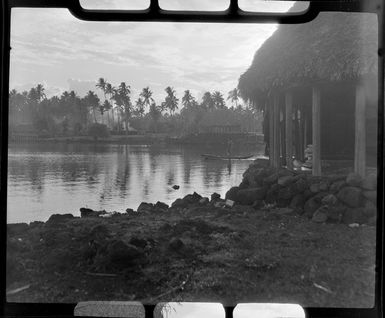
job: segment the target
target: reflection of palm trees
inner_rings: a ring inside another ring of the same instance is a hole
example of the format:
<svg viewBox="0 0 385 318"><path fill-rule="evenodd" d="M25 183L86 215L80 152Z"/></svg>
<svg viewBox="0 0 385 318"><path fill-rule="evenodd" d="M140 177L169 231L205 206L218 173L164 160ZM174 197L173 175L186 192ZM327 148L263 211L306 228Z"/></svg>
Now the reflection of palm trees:
<svg viewBox="0 0 385 318"><path fill-rule="evenodd" d="M127 183L128 185L130 179L131 169L130 165L131 163L128 156L128 149L127 145L121 148L122 152L118 154L117 161L117 168L115 181L115 185L116 187L119 191L119 196L124 199L127 195Z"/></svg>
<svg viewBox="0 0 385 318"><path fill-rule="evenodd" d="M174 170L168 170L168 172L166 174L166 181L168 186L171 186L175 184L174 179L175 181L175 177Z"/></svg>
<svg viewBox="0 0 385 318"><path fill-rule="evenodd" d="M148 199L149 191L149 182L146 178L146 180L144 180L143 189L143 199L146 200Z"/></svg>

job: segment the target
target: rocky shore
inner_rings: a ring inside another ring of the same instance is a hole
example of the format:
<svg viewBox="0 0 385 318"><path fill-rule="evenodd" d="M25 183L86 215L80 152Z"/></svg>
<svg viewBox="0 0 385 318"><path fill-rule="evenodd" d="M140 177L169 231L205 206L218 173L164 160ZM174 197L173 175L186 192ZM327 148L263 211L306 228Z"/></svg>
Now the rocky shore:
<svg viewBox="0 0 385 318"><path fill-rule="evenodd" d="M373 173L363 178L353 173L345 174L332 174L319 177L312 176L309 172L294 172L283 168L277 171L267 166L268 161L256 160L243 175L243 180L239 186L231 188L226 194L226 198L243 205L250 205L258 209L268 204L274 204L281 207L287 207L291 209L297 214L309 218L318 223L328 222L350 224L369 224L373 225L376 223L377 175Z"/></svg>
<svg viewBox="0 0 385 318"><path fill-rule="evenodd" d="M128 209L123 213L100 211L80 208L80 218L69 214L51 216L47 222L8 224L7 261L7 301L40 302L76 302L82 300L138 300L148 303L176 300L219 301L231 304L242 301L260 301L292 302L307 306L365 307L372 306L374 299L375 225L375 178L371 176L364 180L352 175L338 175L316 178L304 173L295 173L285 170L273 171L263 162L256 161L247 170L240 186L230 189L223 200L217 193L207 198L194 193L178 199L169 206L163 202L141 204L136 211Z"/></svg>

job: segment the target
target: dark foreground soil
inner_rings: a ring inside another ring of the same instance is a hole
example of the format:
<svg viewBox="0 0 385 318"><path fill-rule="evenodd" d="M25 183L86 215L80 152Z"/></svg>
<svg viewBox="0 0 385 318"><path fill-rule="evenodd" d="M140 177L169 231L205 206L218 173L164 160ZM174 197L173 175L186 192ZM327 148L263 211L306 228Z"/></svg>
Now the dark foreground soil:
<svg viewBox="0 0 385 318"><path fill-rule="evenodd" d="M36 222L29 225L13 225L8 227L7 271L7 300L11 302L74 302L90 300L139 300L145 303L156 303L162 301L217 301L228 304L240 302L290 302L309 307L372 307L374 300L375 226L350 227L344 224L318 224L294 214L286 214L284 209L255 210L250 207L218 208L208 205L179 209L170 208L166 212L124 214L107 218L95 217L62 219L46 223ZM17 291L22 286L25 290Z"/></svg>

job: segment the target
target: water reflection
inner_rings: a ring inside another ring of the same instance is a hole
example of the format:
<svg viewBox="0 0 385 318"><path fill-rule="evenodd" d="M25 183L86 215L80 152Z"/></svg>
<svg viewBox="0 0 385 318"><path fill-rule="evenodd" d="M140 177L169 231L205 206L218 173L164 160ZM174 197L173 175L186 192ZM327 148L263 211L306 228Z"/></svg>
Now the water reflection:
<svg viewBox="0 0 385 318"><path fill-rule="evenodd" d="M195 191L204 196L210 196L214 191L224 195L230 186L239 184L244 171L251 162L247 160L229 162L225 160L204 160L200 154L210 152L216 154L224 154L226 149L216 148L204 149L197 147L119 145L88 144L64 144L55 144L11 145L9 149L8 192L8 222L15 222L39 220L45 220L53 213L71 213L78 215L79 208L84 206L95 209L105 209L109 211L123 211L127 208L136 209L142 201L155 202L159 200L169 204L177 198ZM238 149L238 153L263 153L263 146L261 145L253 149ZM176 183L181 189L175 190L171 187Z"/></svg>

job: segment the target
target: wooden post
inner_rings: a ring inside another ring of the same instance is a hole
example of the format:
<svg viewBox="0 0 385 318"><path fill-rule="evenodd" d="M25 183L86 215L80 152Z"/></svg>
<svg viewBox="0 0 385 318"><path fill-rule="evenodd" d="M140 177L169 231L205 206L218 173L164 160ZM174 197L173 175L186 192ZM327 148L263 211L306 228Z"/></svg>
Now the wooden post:
<svg viewBox="0 0 385 318"><path fill-rule="evenodd" d="M274 116L273 121L274 119L274 126L273 124L274 130L274 136L273 140L274 154L273 166L278 169L280 165L280 142L279 144L280 138L279 121L280 117L279 108L279 98L278 94L275 94L274 97L273 102Z"/></svg>
<svg viewBox="0 0 385 318"><path fill-rule="evenodd" d="M308 144L309 144L308 139L308 115L307 111L304 111L304 148L305 150Z"/></svg>
<svg viewBox="0 0 385 318"><path fill-rule="evenodd" d="M286 92L285 96L286 124L286 160L287 168L291 170L293 169L293 128L292 123L293 125L292 114L292 95L290 92Z"/></svg>
<svg viewBox="0 0 385 318"><path fill-rule="evenodd" d="M362 177L365 177L366 163L366 112L365 92L364 88L361 84L357 84L356 88L355 107L355 143L354 168L354 172Z"/></svg>
<svg viewBox="0 0 385 318"><path fill-rule="evenodd" d="M298 121L299 123L298 114L298 106L294 106L294 135L295 157L296 159L300 159L299 142L299 126Z"/></svg>
<svg viewBox="0 0 385 318"><path fill-rule="evenodd" d="M314 86L312 93L312 124L313 128L312 131L313 132L312 137L313 151L312 174L315 176L321 176L321 150L320 127L320 106L321 102L320 97L320 89L315 87Z"/></svg>
<svg viewBox="0 0 385 318"><path fill-rule="evenodd" d="M299 109L300 114L299 119L299 158L302 162L304 159L304 148L305 150L304 143L304 121L303 106L300 106Z"/></svg>
<svg viewBox="0 0 385 318"><path fill-rule="evenodd" d="M281 154L281 159L280 164L281 166L285 166L286 164L286 144L285 139L286 141L286 136L285 123L286 125L285 116L285 112L283 107L280 107L280 134Z"/></svg>
<svg viewBox="0 0 385 318"><path fill-rule="evenodd" d="M273 137L274 127L273 128L274 122L274 114L273 105L270 104L268 109L269 125L269 162L271 167L275 166L274 165L274 141Z"/></svg>

